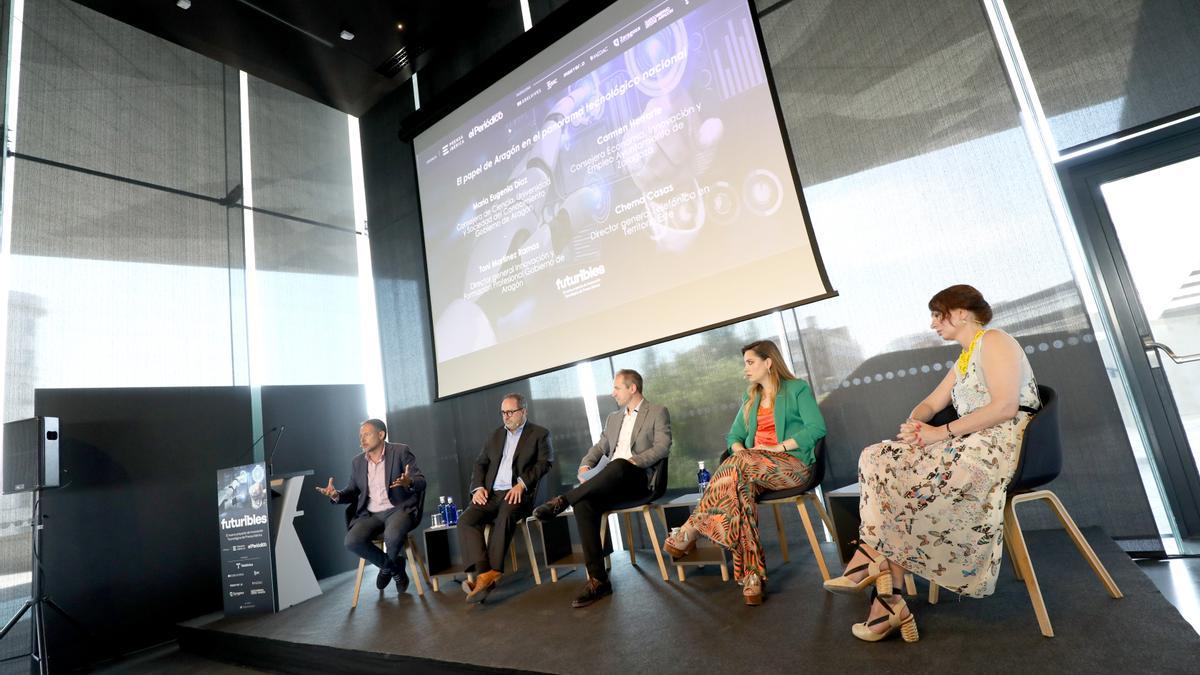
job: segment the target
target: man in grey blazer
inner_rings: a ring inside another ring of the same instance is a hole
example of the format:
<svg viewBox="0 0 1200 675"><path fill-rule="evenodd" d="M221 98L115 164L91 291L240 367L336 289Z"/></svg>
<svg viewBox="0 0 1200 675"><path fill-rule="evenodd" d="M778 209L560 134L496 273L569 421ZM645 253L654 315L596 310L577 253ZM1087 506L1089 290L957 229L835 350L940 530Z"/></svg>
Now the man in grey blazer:
<svg viewBox="0 0 1200 675"><path fill-rule="evenodd" d="M572 607L585 607L613 592L604 563L604 553L600 538L601 515L617 504L650 497L654 465L667 456L672 442L669 413L666 407L650 403L643 396L643 378L637 371L625 369L617 372L614 378L612 396L621 408L609 415L599 440L585 455L578 470L581 485L537 508L533 514L541 520L551 520L571 506L574 510L586 566L590 577L581 593L573 600ZM603 456L609 462L602 470L585 480L585 474L597 465Z"/></svg>

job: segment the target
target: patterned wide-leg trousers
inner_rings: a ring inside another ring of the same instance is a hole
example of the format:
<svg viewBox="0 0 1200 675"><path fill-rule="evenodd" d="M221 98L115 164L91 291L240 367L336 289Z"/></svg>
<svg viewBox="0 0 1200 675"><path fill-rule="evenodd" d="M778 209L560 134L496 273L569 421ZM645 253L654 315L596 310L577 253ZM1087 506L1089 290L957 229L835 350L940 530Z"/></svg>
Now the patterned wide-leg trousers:
<svg viewBox="0 0 1200 675"><path fill-rule="evenodd" d="M811 476L811 468L789 454L754 450L745 450L734 453L723 462L712 477L708 488L689 519L699 532L732 553L734 579L740 582L749 574L756 574L765 581L765 563L759 537L756 498L761 492L793 488L807 483Z"/></svg>

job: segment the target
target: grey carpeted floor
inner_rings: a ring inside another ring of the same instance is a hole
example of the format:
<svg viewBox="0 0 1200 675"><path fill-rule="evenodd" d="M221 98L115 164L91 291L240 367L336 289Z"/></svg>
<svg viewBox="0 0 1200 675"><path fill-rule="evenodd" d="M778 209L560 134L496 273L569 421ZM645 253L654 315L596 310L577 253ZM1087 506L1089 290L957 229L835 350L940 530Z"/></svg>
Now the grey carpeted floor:
<svg viewBox="0 0 1200 675"><path fill-rule="evenodd" d="M1007 559L994 596L981 600L962 599L943 591L940 604L931 607L924 601L925 583L919 582L920 598L908 600L918 620L921 642L907 645L897 638L876 644L861 643L850 635L850 625L866 616L866 598L835 596L821 590L819 572L802 540L792 542L792 562L782 565L777 551L767 551L771 593L763 607L744 607L737 585L722 582L716 568L690 573L686 582L663 582L651 555L640 556L636 569L621 552L613 557L614 596L582 611L568 606L584 578L580 572L535 587L527 569L509 577L484 605L468 605L456 584L444 584L440 593L397 595L391 587L382 595L365 588L357 610L349 609L353 573L323 581L324 595L275 615L214 620L203 628L294 643L396 654L488 667L564 673L711 672L791 673L812 669L828 672L1114 672L1195 673L1200 637L1126 555L1098 529L1085 532L1126 597L1111 599L1062 531L1029 532L1028 542L1056 635L1052 640L1041 636L1023 583L1014 580ZM830 547L825 554L833 568L836 555Z"/></svg>

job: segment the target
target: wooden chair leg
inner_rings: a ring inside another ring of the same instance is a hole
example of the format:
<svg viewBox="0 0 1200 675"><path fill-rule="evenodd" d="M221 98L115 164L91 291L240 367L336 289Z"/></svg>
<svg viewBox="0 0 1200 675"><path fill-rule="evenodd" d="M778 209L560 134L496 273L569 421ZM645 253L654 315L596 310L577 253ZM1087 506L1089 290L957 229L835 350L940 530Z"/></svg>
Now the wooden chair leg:
<svg viewBox="0 0 1200 675"><path fill-rule="evenodd" d="M431 578L428 572L428 565L419 549L414 544L414 549L416 552L417 557L420 562L420 572L427 585L433 586Z"/></svg>
<svg viewBox="0 0 1200 675"><path fill-rule="evenodd" d="M440 592L439 580L437 576L433 576L430 581L430 585L434 593Z"/></svg>
<svg viewBox="0 0 1200 675"><path fill-rule="evenodd" d="M939 585L931 581L928 594L928 604L934 605L938 603L939 595Z"/></svg>
<svg viewBox="0 0 1200 675"><path fill-rule="evenodd" d="M656 509L663 528L664 535L664 540L670 533L669 523L666 516L665 507L658 505L654 508ZM682 572L682 566L676 565L676 571L678 580L683 581L685 576ZM669 565L674 559L668 560L667 554L663 552L660 545L659 550L663 557L664 563L669 569ZM657 537L655 537L656 541L657 544Z"/></svg>
<svg viewBox="0 0 1200 675"><path fill-rule="evenodd" d="M1053 637L1053 630L1033 568L1014 508L1013 502L1010 498L1005 507L1005 525L1015 553L1015 563L1021 571L1042 633L1045 637Z"/></svg>
<svg viewBox="0 0 1200 675"><path fill-rule="evenodd" d="M915 597L917 594L917 590L914 575L910 572L905 572L904 576L905 594L911 597Z"/></svg>
<svg viewBox="0 0 1200 675"><path fill-rule="evenodd" d="M1016 563L1016 556L1013 550L1011 539L1008 535L1007 528L1004 533L1004 543L1006 551L1012 564L1014 576L1018 581L1024 581L1024 578L1019 567Z"/></svg>
<svg viewBox="0 0 1200 675"><path fill-rule="evenodd" d="M827 530L831 536L834 534L835 530L832 520L819 497L814 493L809 492L804 496L808 498L816 509Z"/></svg>
<svg viewBox="0 0 1200 675"><path fill-rule="evenodd" d="M1093 549L1084 537L1058 497L1052 491L1042 491L1034 494L1042 494L1046 496L1038 498L1046 500L1053 509L1077 548L1104 586L1112 598L1117 599L1124 596L1104 566L1095 554Z"/></svg>
<svg viewBox="0 0 1200 675"><path fill-rule="evenodd" d="M634 539L632 523L632 519L629 512L621 513L626 536L627 545L631 564L636 566L636 561Z"/></svg>
<svg viewBox="0 0 1200 675"><path fill-rule="evenodd" d="M558 576L557 569L551 566L550 570L552 583L558 583Z"/></svg>
<svg viewBox="0 0 1200 675"><path fill-rule="evenodd" d="M641 510L644 518L647 535L651 542L654 553L662 576L664 581L669 581L669 575L660 545L657 538L649 506Z"/></svg>
<svg viewBox="0 0 1200 675"><path fill-rule="evenodd" d="M509 548L510 558L510 563L513 571L518 570L518 557L514 545L510 544Z"/></svg>
<svg viewBox="0 0 1200 675"><path fill-rule="evenodd" d="M536 585L541 585L542 582L539 567L536 560L533 543L528 521L521 522L521 524L530 565Z"/></svg>
<svg viewBox="0 0 1200 675"><path fill-rule="evenodd" d="M808 513L805 507L805 498L800 498L795 502L816 561L824 581L830 580L830 575L826 563ZM780 522L778 516L777 512L777 522Z"/></svg>
<svg viewBox="0 0 1200 675"><path fill-rule="evenodd" d="M677 573L678 581L682 582L686 580L686 574L683 565L676 565Z"/></svg>
<svg viewBox="0 0 1200 675"><path fill-rule="evenodd" d="M606 513L601 516L600 538L602 551L606 543L608 534L608 514ZM611 569L611 555L605 555L604 557L605 569Z"/></svg>
<svg viewBox="0 0 1200 675"><path fill-rule="evenodd" d="M356 608L358 602L362 579L363 578L366 561L360 558L352 598L352 609Z"/></svg>
<svg viewBox="0 0 1200 675"><path fill-rule="evenodd" d="M785 564L790 561L787 543L787 539L781 513L778 504L772 504L772 506L782 558Z"/></svg>
<svg viewBox="0 0 1200 675"><path fill-rule="evenodd" d="M422 577L424 572L424 567L414 545L413 540L410 535L406 542L406 550L408 562L411 572L411 577L416 586L417 592L419 597L423 597L424 593L424 586L422 581ZM427 576L424 580L428 581Z"/></svg>

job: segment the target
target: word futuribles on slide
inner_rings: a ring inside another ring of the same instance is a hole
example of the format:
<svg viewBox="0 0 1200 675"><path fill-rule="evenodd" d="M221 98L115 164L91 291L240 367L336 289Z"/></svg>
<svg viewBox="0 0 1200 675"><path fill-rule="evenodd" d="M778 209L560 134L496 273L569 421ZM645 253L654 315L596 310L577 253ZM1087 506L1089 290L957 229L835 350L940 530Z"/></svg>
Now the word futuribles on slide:
<svg viewBox="0 0 1200 675"><path fill-rule="evenodd" d="M269 518L265 515L257 514L250 514L237 518L229 518L221 519L220 523L222 529L230 529L247 527L267 524Z"/></svg>
<svg viewBox="0 0 1200 675"><path fill-rule="evenodd" d="M575 274L562 277L556 279L555 284L558 290L565 290L582 283L604 275L606 271L604 265L597 265L586 268L582 268Z"/></svg>

